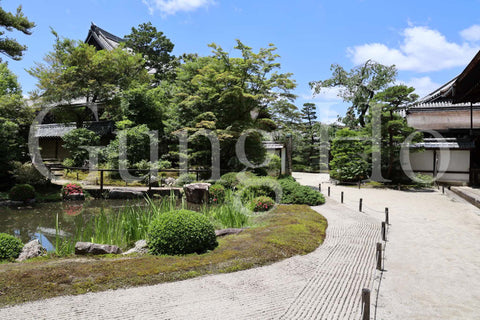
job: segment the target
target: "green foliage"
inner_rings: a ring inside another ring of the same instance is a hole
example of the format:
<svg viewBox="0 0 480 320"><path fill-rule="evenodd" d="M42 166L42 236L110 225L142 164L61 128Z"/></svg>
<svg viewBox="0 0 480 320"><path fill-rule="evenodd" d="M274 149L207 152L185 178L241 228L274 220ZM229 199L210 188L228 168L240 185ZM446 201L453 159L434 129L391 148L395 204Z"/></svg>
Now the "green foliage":
<svg viewBox="0 0 480 320"><path fill-rule="evenodd" d="M238 173L236 172L230 172L221 176L220 180L217 181L217 184L219 184L225 187L225 188L233 190L239 183L240 181L237 176Z"/></svg>
<svg viewBox="0 0 480 320"><path fill-rule="evenodd" d="M270 210L274 205L275 204L274 200L269 197L264 196L260 196L255 198L250 201L248 205L251 210L255 212L261 212Z"/></svg>
<svg viewBox="0 0 480 320"><path fill-rule="evenodd" d="M126 158L127 160L126 167L140 162L143 160L150 160L150 144L158 144L158 140L155 138L146 125L140 125L129 128L122 126L126 123L123 121L116 124L120 131L118 131L116 136L107 147L106 153L107 161L111 168L118 168L118 165L120 152L126 153ZM126 139L126 145L121 150L120 142L122 139Z"/></svg>
<svg viewBox="0 0 480 320"><path fill-rule="evenodd" d="M19 184L42 185L47 183L48 181L30 162L22 163L18 161L14 161L12 164L13 168L12 170L12 174L15 180Z"/></svg>
<svg viewBox="0 0 480 320"><path fill-rule="evenodd" d="M331 146L331 152L332 160L330 163L330 175L333 179L337 179L341 181L358 181L367 178L369 170L369 164L366 159L366 142L360 139L363 137L362 133L345 128L346 129L338 130L336 136L333 140Z"/></svg>
<svg viewBox="0 0 480 320"><path fill-rule="evenodd" d="M209 197L210 203L216 204L220 204L224 202L225 198L225 188L223 185L219 184L214 184L209 187Z"/></svg>
<svg viewBox="0 0 480 320"><path fill-rule="evenodd" d="M175 76L175 68L178 63L174 56L170 54L175 46L162 32L157 30L150 22L140 24L137 28L132 27L131 33L124 36L126 46L135 52L140 54L145 58L147 68L155 71L155 77L158 82L165 79L173 79Z"/></svg>
<svg viewBox="0 0 480 320"><path fill-rule="evenodd" d="M0 233L0 261L5 260L12 260L17 258L20 254L23 247L23 243L20 240L13 236L5 233Z"/></svg>
<svg viewBox="0 0 480 320"><path fill-rule="evenodd" d="M9 192L9 199L15 201L24 201L28 200L36 198L35 197L35 191L34 187L28 184L19 184L12 187Z"/></svg>
<svg viewBox="0 0 480 320"><path fill-rule="evenodd" d="M92 118L91 111L85 106L70 105L77 99L86 99L87 104L99 102L107 103L116 97L118 93L136 86L150 82L151 78L144 66L144 61L141 55L135 55L130 52L122 45L112 50L97 50L94 46L68 39L62 39L52 30L56 38L53 51L46 55L43 63L36 63L36 66L26 71L38 80L34 98L41 98L41 103L60 103L64 107L56 109L55 116L60 117L66 122L75 121L78 128L82 127L83 122Z"/></svg>
<svg viewBox="0 0 480 320"><path fill-rule="evenodd" d="M323 195L319 192L307 186L302 186L292 178L286 178L278 180L282 188L282 198L281 203L288 204L304 204L312 206L319 205L325 203L325 199Z"/></svg>
<svg viewBox="0 0 480 320"><path fill-rule="evenodd" d="M201 254L218 246L214 229L208 218L199 213L187 210L176 210L161 215L150 224L147 237L147 242L151 253L157 255L165 254L172 255L195 253Z"/></svg>
<svg viewBox="0 0 480 320"><path fill-rule="evenodd" d="M179 176L176 181L175 184L177 187L182 187L187 184L193 183L195 180L196 179L195 174L189 173L184 173Z"/></svg>
<svg viewBox="0 0 480 320"><path fill-rule="evenodd" d="M342 66L335 64L331 64L332 77L325 80L310 82L310 86L314 89L315 93L320 93L322 89L340 87L339 96L346 102L351 103L346 115L341 121L351 128L355 128L358 124L363 127L366 123L365 118L372 100L377 92L388 87L390 83L394 82L397 72L395 66L385 66L369 59L365 64L356 67L347 72Z"/></svg>
<svg viewBox="0 0 480 320"><path fill-rule="evenodd" d="M99 135L92 131L85 128L80 128L78 129L74 129L67 133L62 137L63 143L64 148L69 151L71 158L73 161L74 166L83 167L85 162L89 159L89 151L82 147L89 146L98 146L100 139Z"/></svg>
<svg viewBox="0 0 480 320"><path fill-rule="evenodd" d="M242 181L239 190L242 201L247 202L254 198L261 196L266 196L275 199L277 194L280 194L281 190L281 187L277 180L271 177L253 177Z"/></svg>
<svg viewBox="0 0 480 320"><path fill-rule="evenodd" d="M5 179L8 173L12 169L11 161L26 160L26 156L28 151L27 142L29 127L34 115L32 109L26 105L24 98L23 99L21 88L17 81L17 77L9 70L6 63L0 63L0 179Z"/></svg>
<svg viewBox="0 0 480 320"><path fill-rule="evenodd" d="M28 18L24 16L22 10L22 5L17 8L16 14L12 14L11 12L6 12L0 6L0 27L5 28L6 31L13 31L15 29L27 35L31 35L32 31L31 29L35 27L34 23L28 20ZM0 53L4 54L14 60L19 60L23 57L23 53L27 48L27 47L18 43L16 40L9 37L0 37ZM0 36L4 36L5 31L0 31Z"/></svg>
<svg viewBox="0 0 480 320"><path fill-rule="evenodd" d="M273 154L275 155L271 155L270 161L266 168L269 174L273 176L277 176L280 174L281 170L281 158L277 155Z"/></svg>

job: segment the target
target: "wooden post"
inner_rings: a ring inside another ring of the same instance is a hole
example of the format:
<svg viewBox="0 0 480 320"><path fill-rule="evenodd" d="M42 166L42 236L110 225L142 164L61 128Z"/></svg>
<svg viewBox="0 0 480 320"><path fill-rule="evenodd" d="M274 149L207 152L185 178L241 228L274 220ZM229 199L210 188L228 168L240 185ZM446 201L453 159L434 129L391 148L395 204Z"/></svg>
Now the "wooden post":
<svg viewBox="0 0 480 320"><path fill-rule="evenodd" d="M361 182L359 179L358 184L358 189L362 188L361 187Z"/></svg>
<svg viewBox="0 0 480 320"><path fill-rule="evenodd" d="M363 288L362 291L362 320L370 320L370 290L365 288Z"/></svg>
<svg viewBox="0 0 480 320"><path fill-rule="evenodd" d="M383 270L382 265L382 245L379 241L376 246L377 258L377 264L376 269L381 271Z"/></svg>
<svg viewBox="0 0 480 320"><path fill-rule="evenodd" d="M148 195L151 196L152 187L151 186L151 176L149 171L148 176Z"/></svg>
<svg viewBox="0 0 480 320"><path fill-rule="evenodd" d="M384 222L382 222L382 239L383 241L387 241L386 234L386 223Z"/></svg>
<svg viewBox="0 0 480 320"><path fill-rule="evenodd" d="M328 196L329 198L331 193L330 190L330 185L328 188Z"/></svg>
<svg viewBox="0 0 480 320"><path fill-rule="evenodd" d="M76 179L78 182L79 179L79 175L77 171L76 173Z"/></svg>
<svg viewBox="0 0 480 320"><path fill-rule="evenodd" d="M197 169L196 174L196 181L199 181L199 172Z"/></svg>
<svg viewBox="0 0 480 320"><path fill-rule="evenodd" d="M445 191L445 188L442 184L442 192L444 195Z"/></svg>
<svg viewBox="0 0 480 320"><path fill-rule="evenodd" d="M319 183L319 192L321 192L321 185L323 184Z"/></svg>
<svg viewBox="0 0 480 320"><path fill-rule="evenodd" d="M385 209L385 221L387 225L390 225L389 220L389 210L387 206Z"/></svg>
<svg viewBox="0 0 480 320"><path fill-rule="evenodd" d="M341 195L341 202L343 205L344 199L344 193L342 190Z"/></svg>
<svg viewBox="0 0 480 320"><path fill-rule="evenodd" d="M359 203L359 211L362 212L362 208L363 200L364 199L360 198Z"/></svg>
<svg viewBox="0 0 480 320"><path fill-rule="evenodd" d="M103 193L103 189L104 179L103 170L100 170L100 193L104 194Z"/></svg>

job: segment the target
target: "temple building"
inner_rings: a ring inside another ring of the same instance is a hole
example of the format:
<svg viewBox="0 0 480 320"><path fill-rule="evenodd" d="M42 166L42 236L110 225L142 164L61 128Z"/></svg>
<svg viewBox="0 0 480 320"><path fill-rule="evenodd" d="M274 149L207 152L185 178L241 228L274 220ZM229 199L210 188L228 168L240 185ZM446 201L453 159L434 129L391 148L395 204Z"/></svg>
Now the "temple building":
<svg viewBox="0 0 480 320"><path fill-rule="evenodd" d="M412 153L410 157L412 168L415 172L431 175L437 178L439 182L451 184L480 185L480 72L480 50L461 74L420 100L408 109L406 114L407 122L412 127L425 132L424 142L413 147L423 148L424 151Z"/></svg>

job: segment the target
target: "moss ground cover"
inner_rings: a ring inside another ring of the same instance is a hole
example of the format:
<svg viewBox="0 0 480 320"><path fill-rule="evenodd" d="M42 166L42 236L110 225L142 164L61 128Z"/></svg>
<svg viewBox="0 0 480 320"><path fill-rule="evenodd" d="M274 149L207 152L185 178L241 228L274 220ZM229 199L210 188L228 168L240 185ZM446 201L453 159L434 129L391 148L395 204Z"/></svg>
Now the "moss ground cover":
<svg viewBox="0 0 480 320"><path fill-rule="evenodd" d="M316 249L323 241L327 224L326 219L305 205L279 205L276 209L268 213L255 217L254 226L237 235L231 235L218 239L219 245L216 249L200 255L196 254L181 256L131 256L127 257L111 256L72 258L57 258L50 256L22 263L0 264L0 306L19 303L63 295L76 294L143 285L147 285L190 278L202 275L237 271L268 264L296 255L306 254Z"/></svg>

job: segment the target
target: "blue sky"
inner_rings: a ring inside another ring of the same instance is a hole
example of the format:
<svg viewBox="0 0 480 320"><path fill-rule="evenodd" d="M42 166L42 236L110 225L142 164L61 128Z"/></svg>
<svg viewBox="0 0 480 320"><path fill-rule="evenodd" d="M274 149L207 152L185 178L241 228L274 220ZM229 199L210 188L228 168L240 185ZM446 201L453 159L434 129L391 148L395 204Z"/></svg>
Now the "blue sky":
<svg viewBox="0 0 480 320"><path fill-rule="evenodd" d="M346 107L332 90L313 98L307 82L330 78L330 64L338 63L348 70L369 58L385 64L396 64L399 70L398 81L415 87L419 95L425 95L460 73L480 48L480 0L463 1L423 1L347 0L327 1L301 0L297 1L199 0L89 0L79 1L57 0L1 0L0 4L6 11L13 11L22 4L24 14L37 25L30 37L14 32L7 34L29 47L22 61L12 61L2 57L17 76L25 94L34 89L36 80L23 71L38 62L51 50L54 39L50 32L50 26L64 37L82 40L86 37L91 22L120 37L130 33L131 27L149 21L170 38L175 45L174 54L190 53L209 54L211 50L206 44L214 42L230 52L234 52L235 38L257 50L271 43L277 45L283 72L291 72L298 85L295 92L299 97L295 103L299 108L306 102L315 102L319 108L318 113L320 120L330 122L334 120L337 114L343 114Z"/></svg>

